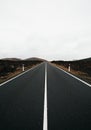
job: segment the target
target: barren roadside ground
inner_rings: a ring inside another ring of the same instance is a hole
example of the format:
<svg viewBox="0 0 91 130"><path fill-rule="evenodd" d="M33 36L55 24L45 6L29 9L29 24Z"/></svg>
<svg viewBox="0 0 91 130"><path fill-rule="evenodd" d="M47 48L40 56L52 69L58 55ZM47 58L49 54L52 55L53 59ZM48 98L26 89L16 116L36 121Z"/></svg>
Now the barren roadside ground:
<svg viewBox="0 0 91 130"><path fill-rule="evenodd" d="M8 74L4 76L0 76L0 84L18 75L23 72L22 69L23 68L17 68L17 70L13 72L9 72ZM32 68L33 67L37 65L36 63L36 65L32 65L32 66L25 67L25 71Z"/></svg>
<svg viewBox="0 0 91 130"><path fill-rule="evenodd" d="M91 84L91 76L88 75L88 73L85 73L81 71L78 71L71 69L70 72L68 70L68 68L64 67L64 66L52 63L54 65L70 73L79 78L85 81L90 84Z"/></svg>

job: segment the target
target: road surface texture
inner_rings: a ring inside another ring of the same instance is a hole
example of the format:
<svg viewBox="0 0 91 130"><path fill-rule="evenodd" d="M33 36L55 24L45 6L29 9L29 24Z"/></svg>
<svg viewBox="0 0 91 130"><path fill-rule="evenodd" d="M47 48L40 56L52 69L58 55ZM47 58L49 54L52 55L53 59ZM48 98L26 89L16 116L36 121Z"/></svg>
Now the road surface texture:
<svg viewBox="0 0 91 130"><path fill-rule="evenodd" d="M91 88L65 73L57 68L54 67L48 64L47 66L48 72L48 130L91 130Z"/></svg>
<svg viewBox="0 0 91 130"><path fill-rule="evenodd" d="M20 76L1 86L0 87L0 130L91 130L91 88L78 80L70 76L61 70L52 65L48 63L43 63L30 70L24 74ZM47 108L49 109L45 108L44 107L49 107ZM43 119L46 118L45 120Z"/></svg>
<svg viewBox="0 0 91 130"><path fill-rule="evenodd" d="M37 67L33 69L21 76L4 85L0 87L0 130L37 130L43 130L43 117L44 93L44 66L45 68L44 64L42 64Z"/></svg>

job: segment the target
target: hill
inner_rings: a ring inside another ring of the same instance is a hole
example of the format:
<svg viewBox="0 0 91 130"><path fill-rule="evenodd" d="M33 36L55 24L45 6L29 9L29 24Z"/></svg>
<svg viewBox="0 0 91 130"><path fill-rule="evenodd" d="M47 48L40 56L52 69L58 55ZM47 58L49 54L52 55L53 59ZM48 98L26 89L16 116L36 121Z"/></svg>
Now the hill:
<svg viewBox="0 0 91 130"><path fill-rule="evenodd" d="M0 60L2 60L13 61L20 61L22 59L16 58L4 58Z"/></svg>
<svg viewBox="0 0 91 130"><path fill-rule="evenodd" d="M31 57L33 58L24 59L27 61L47 61L41 58L33 57Z"/></svg>

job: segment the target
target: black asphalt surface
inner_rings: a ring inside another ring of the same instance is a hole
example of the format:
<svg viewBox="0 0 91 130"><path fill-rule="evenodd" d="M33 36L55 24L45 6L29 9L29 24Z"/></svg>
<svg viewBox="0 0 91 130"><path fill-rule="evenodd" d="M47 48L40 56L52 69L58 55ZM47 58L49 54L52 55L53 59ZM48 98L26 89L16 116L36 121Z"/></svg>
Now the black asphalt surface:
<svg viewBox="0 0 91 130"><path fill-rule="evenodd" d="M48 68L48 105L48 130L91 130L91 88L77 80L66 74L57 68L56 68L53 66L48 64L47 66Z"/></svg>
<svg viewBox="0 0 91 130"><path fill-rule="evenodd" d="M4 85L0 87L0 130L43 130L43 117L44 93L44 70L45 64L42 64L37 67L33 69L21 76Z"/></svg>
<svg viewBox="0 0 91 130"><path fill-rule="evenodd" d="M42 64L41 64L24 74L9 82L5 84L0 87L0 130L43 130L43 122L44 102L44 96L45 76L45 63L44 63ZM72 77L68 75L61 70L48 63L47 64L47 87L48 113L48 130L91 130L91 88Z"/></svg>

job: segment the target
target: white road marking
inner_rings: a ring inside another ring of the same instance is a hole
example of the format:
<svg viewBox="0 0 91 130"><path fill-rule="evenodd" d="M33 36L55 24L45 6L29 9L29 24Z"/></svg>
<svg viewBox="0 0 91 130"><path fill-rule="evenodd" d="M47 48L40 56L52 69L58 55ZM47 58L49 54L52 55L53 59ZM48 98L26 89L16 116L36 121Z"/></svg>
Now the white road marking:
<svg viewBox="0 0 91 130"><path fill-rule="evenodd" d="M0 86L1 86L17 78L28 72L33 69L40 65L40 64L36 66L24 72L23 72L20 74L4 82L0 84ZM41 64L42 64L42 63L41 62Z"/></svg>
<svg viewBox="0 0 91 130"><path fill-rule="evenodd" d="M58 67L55 68L57 68L65 73L78 80L84 84L90 87L91 87L91 84L88 83L79 78L75 76L70 73L69 73L66 71Z"/></svg>
<svg viewBox="0 0 91 130"><path fill-rule="evenodd" d="M48 117L47 112L47 63L45 63L45 84L44 97L44 113L43 117L44 115L43 120L43 130L48 130L48 120L47 115Z"/></svg>

